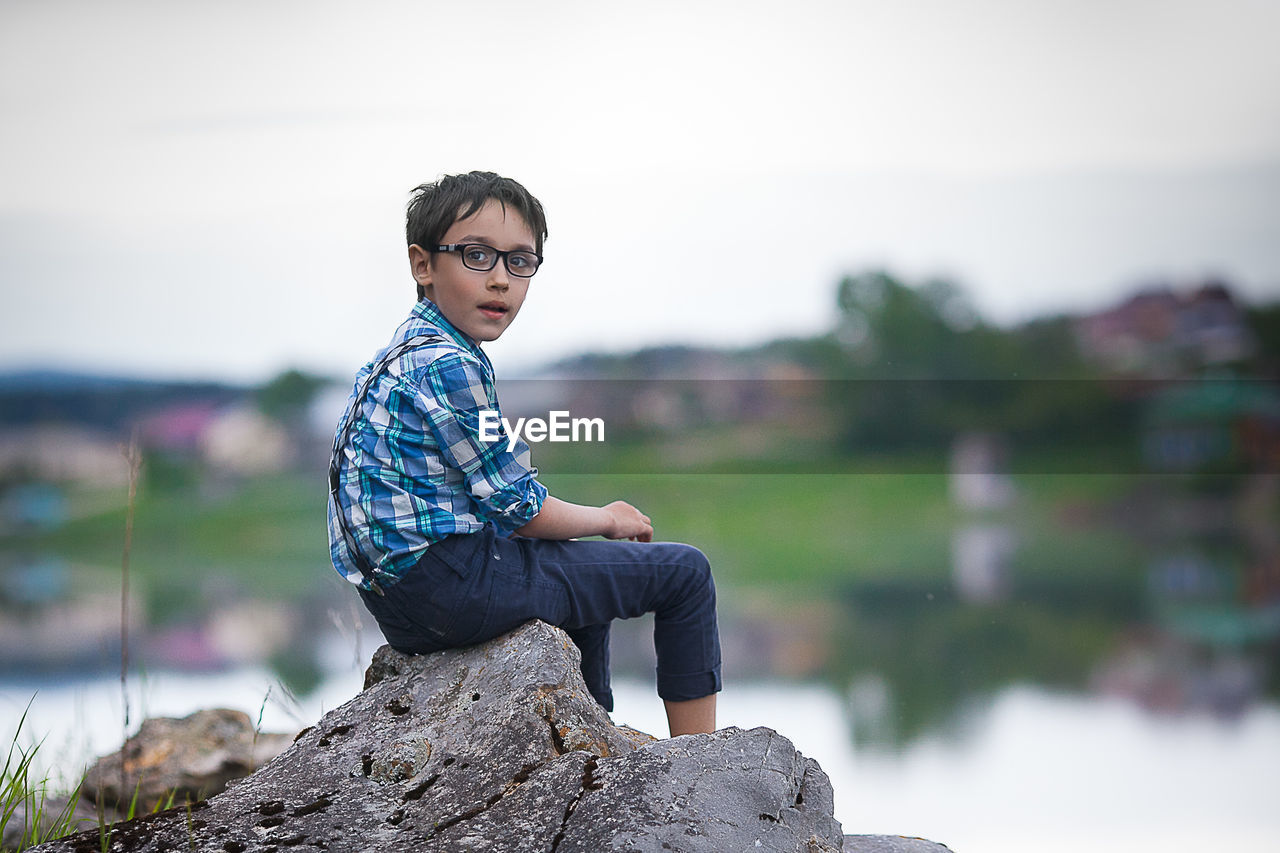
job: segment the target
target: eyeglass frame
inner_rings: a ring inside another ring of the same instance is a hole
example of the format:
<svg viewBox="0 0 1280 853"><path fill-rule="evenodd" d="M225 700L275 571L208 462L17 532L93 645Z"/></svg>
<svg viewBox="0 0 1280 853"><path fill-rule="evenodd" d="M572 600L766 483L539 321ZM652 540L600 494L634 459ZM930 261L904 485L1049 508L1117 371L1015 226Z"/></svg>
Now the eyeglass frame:
<svg viewBox="0 0 1280 853"><path fill-rule="evenodd" d="M438 245L434 246L433 251L448 252L458 252L462 263L465 268L472 271L489 272L495 268L500 259L508 274L516 277L528 279L533 277L541 267L544 259L541 254L522 249L502 251L486 244L473 242ZM492 265L483 269L478 269L469 265L466 260L464 250L469 247L480 247L493 253L496 257ZM530 255L537 259L537 265L532 272L526 275L513 271L509 265L509 257L512 254Z"/></svg>

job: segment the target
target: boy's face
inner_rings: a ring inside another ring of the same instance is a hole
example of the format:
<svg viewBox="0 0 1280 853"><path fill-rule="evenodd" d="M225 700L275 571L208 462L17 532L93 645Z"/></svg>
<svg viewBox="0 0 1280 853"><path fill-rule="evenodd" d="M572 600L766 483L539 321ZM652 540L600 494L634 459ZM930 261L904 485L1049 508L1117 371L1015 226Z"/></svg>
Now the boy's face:
<svg viewBox="0 0 1280 853"><path fill-rule="evenodd" d="M477 271L466 268L458 252L428 252L429 247L409 246L411 270L416 281L449 322L477 342L496 340L513 321L525 298L530 279L509 275L504 260L499 260L490 271ZM442 244L481 243L501 251L521 250L534 253L536 244L531 230L520 215L491 199L473 215L454 222L441 240Z"/></svg>

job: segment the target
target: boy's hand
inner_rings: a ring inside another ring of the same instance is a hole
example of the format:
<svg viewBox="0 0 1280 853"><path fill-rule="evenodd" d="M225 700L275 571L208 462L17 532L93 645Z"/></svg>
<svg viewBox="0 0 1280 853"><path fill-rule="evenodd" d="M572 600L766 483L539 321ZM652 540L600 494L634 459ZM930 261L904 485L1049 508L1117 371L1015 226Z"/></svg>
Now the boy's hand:
<svg viewBox="0 0 1280 853"><path fill-rule="evenodd" d="M628 539L633 541L652 542L653 530L651 519L627 502L619 500L602 507L610 519L609 527L601 534L610 539Z"/></svg>
<svg viewBox="0 0 1280 853"><path fill-rule="evenodd" d="M623 501L616 501L602 507L573 504L548 495L538 515L516 531L520 535L535 538L560 540L599 535L611 539L627 539L643 542L652 541L653 529L650 519L633 506Z"/></svg>

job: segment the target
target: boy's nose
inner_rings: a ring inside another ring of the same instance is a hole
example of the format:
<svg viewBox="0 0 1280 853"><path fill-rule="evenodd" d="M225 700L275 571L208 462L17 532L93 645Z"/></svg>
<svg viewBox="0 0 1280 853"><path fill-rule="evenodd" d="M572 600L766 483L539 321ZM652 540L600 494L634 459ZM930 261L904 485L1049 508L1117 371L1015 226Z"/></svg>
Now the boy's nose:
<svg viewBox="0 0 1280 853"><path fill-rule="evenodd" d="M505 289L509 288L510 282L509 275L505 267L505 264L500 260L491 271L488 282L490 287Z"/></svg>

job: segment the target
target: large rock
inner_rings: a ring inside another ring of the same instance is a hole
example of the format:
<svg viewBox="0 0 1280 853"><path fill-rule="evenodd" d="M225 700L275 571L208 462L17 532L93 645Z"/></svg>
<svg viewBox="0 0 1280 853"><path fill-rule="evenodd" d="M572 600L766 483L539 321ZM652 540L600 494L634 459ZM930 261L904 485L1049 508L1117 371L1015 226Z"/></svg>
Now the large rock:
<svg viewBox="0 0 1280 853"><path fill-rule="evenodd" d="M845 835L843 851L855 851L855 853L949 853L949 847L915 837L872 835Z"/></svg>
<svg viewBox="0 0 1280 853"><path fill-rule="evenodd" d="M577 649L562 631L533 621L510 634L479 646L414 658L381 648L367 672L364 692L326 716L265 768L206 801L128 822L112 830L110 851L196 850L235 853L282 850L379 851L715 851L839 851L845 839L833 816L831 784L817 763L800 755L786 738L768 729L731 730L659 741L611 722L581 681ZM41 851L99 851L98 832L89 832L40 847Z"/></svg>

